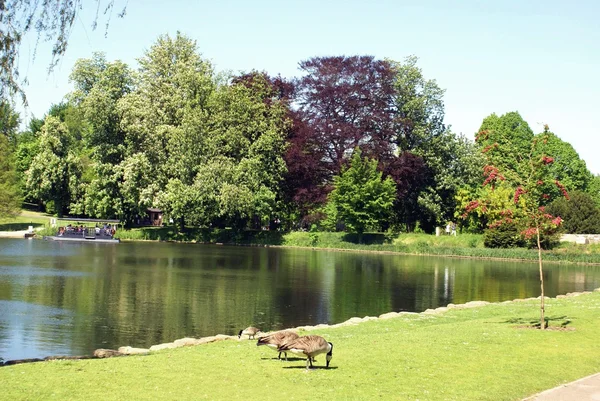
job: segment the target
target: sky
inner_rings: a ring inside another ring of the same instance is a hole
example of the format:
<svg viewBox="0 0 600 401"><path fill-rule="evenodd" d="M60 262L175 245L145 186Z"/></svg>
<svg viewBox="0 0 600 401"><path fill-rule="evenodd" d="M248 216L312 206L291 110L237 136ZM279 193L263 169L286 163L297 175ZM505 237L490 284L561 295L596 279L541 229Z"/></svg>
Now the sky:
<svg viewBox="0 0 600 401"><path fill-rule="evenodd" d="M27 94L30 107L21 111L24 123L33 116L40 117L72 90L68 77L76 59L92 57L93 52L105 52L108 61L120 60L137 69L137 61L161 34L175 35L178 31L197 41L200 54L212 62L216 70L235 72L257 70L287 77L299 76L298 62L315 56L352 55L369 55L401 61L414 54L426 79L434 79L445 91L445 122L455 132L473 138L484 118L492 113L519 112L535 133L541 132L545 123L559 137L572 145L594 174L600 174L600 131L595 121L600 104L600 2L593 0L556 1L552 0L435 0L408 1L400 0L287 0L229 0L213 1L115 0L115 7L106 30L107 17L100 12L97 29L92 29L96 8L96 1L87 0L72 29L66 54L51 74L46 71L50 60L51 45L33 35L25 36L19 58L20 73L28 77ZM125 6L127 11L123 19L116 16Z"/></svg>

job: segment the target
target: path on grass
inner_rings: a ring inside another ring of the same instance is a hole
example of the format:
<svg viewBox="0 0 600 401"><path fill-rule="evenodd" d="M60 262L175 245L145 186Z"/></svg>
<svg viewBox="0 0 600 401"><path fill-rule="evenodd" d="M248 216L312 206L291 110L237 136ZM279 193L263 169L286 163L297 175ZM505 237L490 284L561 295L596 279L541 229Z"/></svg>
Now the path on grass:
<svg viewBox="0 0 600 401"><path fill-rule="evenodd" d="M523 400L524 401L577 401L600 400L600 373L599 373L550 389L534 395Z"/></svg>
<svg viewBox="0 0 600 401"><path fill-rule="evenodd" d="M25 238L25 234L29 232L28 230L23 230L21 231L0 231L0 238Z"/></svg>

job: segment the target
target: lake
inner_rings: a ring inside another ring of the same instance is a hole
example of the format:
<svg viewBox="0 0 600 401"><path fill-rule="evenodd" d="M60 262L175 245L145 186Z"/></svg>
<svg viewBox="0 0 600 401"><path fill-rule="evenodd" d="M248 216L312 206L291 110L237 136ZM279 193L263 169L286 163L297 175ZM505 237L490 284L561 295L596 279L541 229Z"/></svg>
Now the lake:
<svg viewBox="0 0 600 401"><path fill-rule="evenodd" d="M52 355L91 355L96 348L116 348L127 345L145 348L184 337L199 337L217 334L233 334L250 325L271 330L323 323L335 324L353 317L375 316L392 311L418 312L452 303L458 304L474 300L499 301L539 296L539 278L537 264L531 263L342 252L300 249L222 246L147 242L127 242L119 244L71 244L40 240L0 239L0 359L43 358ZM600 288L600 267L571 265L545 264L546 296Z"/></svg>

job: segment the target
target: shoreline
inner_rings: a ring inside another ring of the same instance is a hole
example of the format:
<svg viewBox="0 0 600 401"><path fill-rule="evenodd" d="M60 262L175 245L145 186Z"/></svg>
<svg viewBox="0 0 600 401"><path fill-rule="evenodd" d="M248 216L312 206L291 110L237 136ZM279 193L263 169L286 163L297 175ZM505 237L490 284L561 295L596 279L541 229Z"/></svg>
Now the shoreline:
<svg viewBox="0 0 600 401"><path fill-rule="evenodd" d="M148 348L140 348L129 346L122 346L117 349L96 349L92 355L74 356L49 356L42 358L32 358L6 361L0 363L0 367L27 363L65 360L98 359L135 355L145 355L166 349L171 349L190 346L196 346L226 340L247 341L251 339L240 338L236 335L215 334L217 335L198 338L186 337L167 343L153 345ZM343 322L334 324L322 324L301 326L261 333L265 335L280 331L291 331L295 332L304 331L308 332L313 330L332 329L349 326L354 326L368 321L392 319L404 316L419 315L439 315L453 309L459 310L483 307L487 305L498 305L539 300L540 296L496 302L480 301L470 301L463 304L450 304L433 309L428 309L422 312L387 312L378 316L352 317ZM554 299L571 298L600 291L600 287L591 291L573 292L562 295L557 295ZM554 298L544 297L549 300Z"/></svg>
<svg viewBox="0 0 600 401"><path fill-rule="evenodd" d="M220 243L189 241L165 240L151 240L145 239L141 240L135 239L120 239L121 242L162 242L182 244L207 245L224 246L257 247L269 248L298 249L320 251L346 252L367 253L371 253L389 255L412 256L438 257L443 258L470 259L490 260L495 261L522 262L529 262L534 264L538 263L537 259L515 258L505 257L483 256L462 255L450 254L420 253L414 253L395 251L346 248L312 247L308 246L286 245L258 244ZM543 260L543 263L564 264L595 266L600 266L600 262L586 262L563 260Z"/></svg>
<svg viewBox="0 0 600 401"><path fill-rule="evenodd" d="M404 252L391 250L364 249L348 248L306 246L251 243L234 243L212 242L152 239L138 239L118 238L122 242L162 242L183 244L230 246L294 249L320 251L344 252L367 253L389 255L414 256L436 257L460 259L474 259L496 261L519 262L537 263L537 258L527 258L492 256L464 255L449 253L450 254ZM569 264L587 266L600 266L600 262L592 262L565 260L552 260L544 259L543 263L562 264ZM25 230L23 231L0 231L0 239L4 238L15 239L19 238L30 239L24 236L29 231ZM33 239L43 239L36 235ZM459 250L467 248L455 248ZM431 247L435 248L437 246L433 245Z"/></svg>

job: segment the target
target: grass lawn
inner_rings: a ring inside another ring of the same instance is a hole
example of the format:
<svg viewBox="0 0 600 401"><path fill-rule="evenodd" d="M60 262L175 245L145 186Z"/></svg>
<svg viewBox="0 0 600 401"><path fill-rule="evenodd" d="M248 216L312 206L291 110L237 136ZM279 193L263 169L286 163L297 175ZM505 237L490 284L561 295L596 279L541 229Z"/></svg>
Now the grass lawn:
<svg viewBox="0 0 600 401"><path fill-rule="evenodd" d="M9 218L4 217L0 217L0 231L18 231L27 230L30 225L37 227L41 227L47 225L49 225L51 216L41 213L24 210L22 210L20 214L17 216Z"/></svg>
<svg viewBox="0 0 600 401"><path fill-rule="evenodd" d="M468 309L453 309L438 315L405 315L392 319L371 321L354 326L323 329L309 333L322 335L335 344L330 369L324 369L324 356L317 357L317 370L305 371L305 360L277 361L275 352L255 345L255 341L228 341L161 351L148 355L95 360L56 361L0 367L1 398L15 400L94 400L191 400L206 399L215 400L250 399L281 400L518 400L535 393L600 371L600 348L597 341L600 328L600 292L573 297L548 300L546 314L551 320L551 326L562 329L542 331L523 327L539 319L539 300L498 304Z"/></svg>

